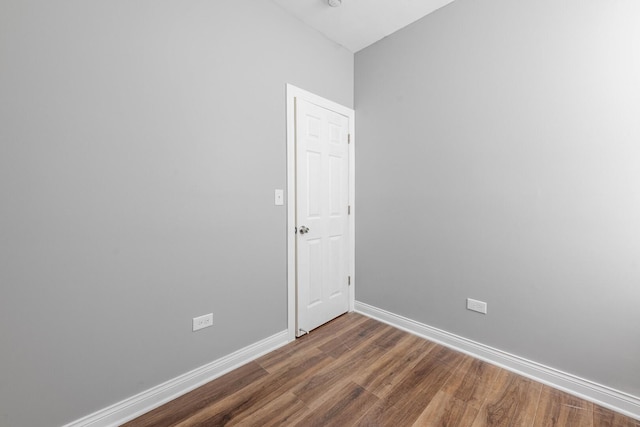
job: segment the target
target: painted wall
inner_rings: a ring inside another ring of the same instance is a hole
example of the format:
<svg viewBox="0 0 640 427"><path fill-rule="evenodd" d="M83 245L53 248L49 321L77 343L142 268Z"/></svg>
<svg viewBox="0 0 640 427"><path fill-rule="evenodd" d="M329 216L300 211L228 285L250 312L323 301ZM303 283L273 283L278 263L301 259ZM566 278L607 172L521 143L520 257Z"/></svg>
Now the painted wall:
<svg viewBox="0 0 640 427"><path fill-rule="evenodd" d="M285 86L288 82L348 106L353 105L353 55L297 21L271 2L261 0L207 1L156 1L2 0L0 10L0 426L60 426L286 329L286 208L273 206L273 189L286 186ZM191 317L214 312L214 327L192 334Z"/></svg>
<svg viewBox="0 0 640 427"><path fill-rule="evenodd" d="M569 0L565 1L459 0L356 54L357 207L357 300L640 397L640 335L640 288L640 8L638 1ZM487 316L465 310L466 297L488 302Z"/></svg>

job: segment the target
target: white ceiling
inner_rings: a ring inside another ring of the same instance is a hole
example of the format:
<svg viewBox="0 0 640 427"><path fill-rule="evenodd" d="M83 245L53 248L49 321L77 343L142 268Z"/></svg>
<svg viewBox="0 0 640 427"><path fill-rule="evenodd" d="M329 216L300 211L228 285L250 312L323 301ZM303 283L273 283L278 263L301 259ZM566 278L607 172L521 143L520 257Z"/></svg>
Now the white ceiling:
<svg viewBox="0 0 640 427"><path fill-rule="evenodd" d="M454 0L343 0L340 7L330 7L326 0L273 0L293 15L308 25L316 29L330 39L338 43L354 53L385 37L449 3Z"/></svg>

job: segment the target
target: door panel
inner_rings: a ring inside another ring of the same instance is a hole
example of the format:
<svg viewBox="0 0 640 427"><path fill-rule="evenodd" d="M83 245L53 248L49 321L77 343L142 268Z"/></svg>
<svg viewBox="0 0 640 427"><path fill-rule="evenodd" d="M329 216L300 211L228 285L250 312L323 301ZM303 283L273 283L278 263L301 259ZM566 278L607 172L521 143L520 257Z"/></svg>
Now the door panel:
<svg viewBox="0 0 640 427"><path fill-rule="evenodd" d="M307 281L308 299L307 297L306 307L309 308L322 303L322 243L321 239L308 239L306 255L308 260L308 274L303 278Z"/></svg>
<svg viewBox="0 0 640 427"><path fill-rule="evenodd" d="M321 178L322 170L322 153L307 151L307 175L306 179L307 183L307 194L306 198L307 208L307 218L319 219L321 217L322 191Z"/></svg>
<svg viewBox="0 0 640 427"><path fill-rule="evenodd" d="M349 222L348 218L349 176L349 155L348 144L349 118L301 99L296 99L296 200L296 221L298 229L296 247L298 329L309 331L348 311L349 307L348 276L348 256ZM307 233L301 233L302 227L310 229Z"/></svg>

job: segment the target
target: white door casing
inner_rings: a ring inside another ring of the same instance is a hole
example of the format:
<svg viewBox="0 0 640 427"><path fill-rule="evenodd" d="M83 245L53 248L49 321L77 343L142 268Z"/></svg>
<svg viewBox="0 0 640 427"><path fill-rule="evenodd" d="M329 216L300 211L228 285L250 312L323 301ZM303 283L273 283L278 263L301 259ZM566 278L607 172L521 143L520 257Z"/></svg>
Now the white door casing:
<svg viewBox="0 0 640 427"><path fill-rule="evenodd" d="M354 112L350 109L287 84L288 210L288 326L290 341L304 331L309 331L345 312L353 310L355 281L354 270L354 220L355 216L354 195Z"/></svg>

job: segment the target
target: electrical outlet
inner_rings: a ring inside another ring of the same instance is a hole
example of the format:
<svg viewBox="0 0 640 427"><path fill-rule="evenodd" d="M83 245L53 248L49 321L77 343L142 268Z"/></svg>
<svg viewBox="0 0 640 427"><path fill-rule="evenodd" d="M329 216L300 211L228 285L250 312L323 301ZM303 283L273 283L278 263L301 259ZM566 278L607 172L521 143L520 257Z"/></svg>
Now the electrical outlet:
<svg viewBox="0 0 640 427"><path fill-rule="evenodd" d="M210 313L208 314L193 318L193 331L196 331L204 328L211 327L213 324L213 315L214 314Z"/></svg>
<svg viewBox="0 0 640 427"><path fill-rule="evenodd" d="M483 314L487 314L487 303L482 301L475 300L470 298L467 298L467 309L469 310L478 312Z"/></svg>

